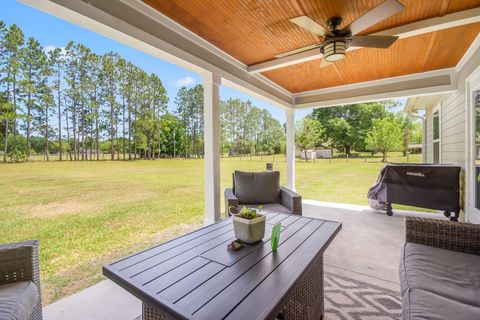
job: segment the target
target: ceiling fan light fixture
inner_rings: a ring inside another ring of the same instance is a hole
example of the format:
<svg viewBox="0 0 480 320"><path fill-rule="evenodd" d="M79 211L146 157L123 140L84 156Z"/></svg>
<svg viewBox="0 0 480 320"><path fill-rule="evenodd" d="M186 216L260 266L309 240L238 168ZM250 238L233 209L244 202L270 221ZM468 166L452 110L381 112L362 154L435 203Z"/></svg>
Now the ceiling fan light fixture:
<svg viewBox="0 0 480 320"><path fill-rule="evenodd" d="M323 47L323 52L325 61L330 62L335 62L340 60L344 58L347 46L346 47L346 42L342 41L334 41L327 44Z"/></svg>

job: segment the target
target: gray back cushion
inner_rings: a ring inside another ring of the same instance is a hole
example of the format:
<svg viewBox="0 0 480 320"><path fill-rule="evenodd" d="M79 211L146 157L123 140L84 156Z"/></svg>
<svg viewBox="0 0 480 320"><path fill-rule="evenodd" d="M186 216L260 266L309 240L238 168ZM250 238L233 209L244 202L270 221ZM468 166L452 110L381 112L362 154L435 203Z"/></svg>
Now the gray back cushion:
<svg viewBox="0 0 480 320"><path fill-rule="evenodd" d="M234 182L235 196L237 197L240 204L263 204L279 202L280 190L280 173L277 171L255 172L234 171Z"/></svg>
<svg viewBox="0 0 480 320"><path fill-rule="evenodd" d="M25 281L23 282L16 282L3 285L0 285L0 319L17 320L29 319L32 312L38 299L39 294L38 289L34 283L30 281Z"/></svg>

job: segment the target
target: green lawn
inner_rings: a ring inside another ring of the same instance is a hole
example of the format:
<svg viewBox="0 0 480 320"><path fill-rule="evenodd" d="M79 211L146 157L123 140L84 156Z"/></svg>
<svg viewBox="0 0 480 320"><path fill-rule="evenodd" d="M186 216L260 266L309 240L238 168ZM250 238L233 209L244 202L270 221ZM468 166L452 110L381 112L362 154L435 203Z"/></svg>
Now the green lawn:
<svg viewBox="0 0 480 320"><path fill-rule="evenodd" d="M41 269L44 303L49 303L102 280L101 265L159 241L163 241L201 226L203 215L203 160L176 160L96 162L40 162L0 165L0 243L34 239L40 240ZM367 204L366 193L375 180L382 164L363 159L336 159L311 162L297 162L296 179L298 192L305 198L325 201ZM222 160L222 189L231 185L231 171L236 170L264 170L266 162L274 162L274 168L281 171L282 183L285 179L285 164L283 156L227 159Z"/></svg>

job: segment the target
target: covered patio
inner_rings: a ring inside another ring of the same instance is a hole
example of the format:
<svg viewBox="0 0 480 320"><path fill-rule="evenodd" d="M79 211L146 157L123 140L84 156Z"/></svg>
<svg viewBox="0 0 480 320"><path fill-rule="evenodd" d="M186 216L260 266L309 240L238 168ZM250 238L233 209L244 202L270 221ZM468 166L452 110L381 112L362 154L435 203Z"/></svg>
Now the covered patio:
<svg viewBox="0 0 480 320"><path fill-rule="evenodd" d="M479 48L480 10L478 1L435 1L421 5L415 1L366 1L336 2L288 1L269 4L234 2L228 6L222 1L173 2L167 1L134 1L118 0L106 1L18 0L24 3L108 37L134 48L202 75L204 91L205 155L205 223L211 223L221 218L222 191L220 187L220 134L219 85L227 85L286 110L286 178L288 188L295 190L295 112L307 108L317 108L376 100L444 94L448 96L464 89L466 79L473 73L480 60ZM333 39L327 28L327 19L340 16L334 28L350 30L346 42L348 47L339 54L344 58L334 63L324 63L322 40ZM353 33L374 38L373 42L350 43ZM291 19L297 17L308 20L307 25ZM477 221L478 216L470 217L466 211L466 220ZM465 202L470 202L467 192ZM464 97L463 108L467 104Z"/></svg>
<svg viewBox="0 0 480 320"><path fill-rule="evenodd" d="M461 165L464 176L461 221L479 224L480 214L476 202L475 136L473 130L475 119L472 91L479 89L480 41L480 2L475 0L461 0L419 2L406 0L330 1L272 1L267 4L259 1L213 1L100 0L78 1L54 0L18 0L24 3L202 75L204 92L205 156L205 209L204 224L209 225L222 219L221 205L223 198L220 186L220 85L230 86L284 109L286 120L286 186L295 191L295 115L298 110L405 97L412 98L408 112L431 107L446 108L440 129L445 139L432 139L430 131L434 110L426 111L423 150L428 150L431 142L439 143L439 161ZM324 203L303 199L303 216L342 222L343 229L325 252L325 319L376 318L401 319L402 311L398 262L405 243L404 216L432 218L432 214L397 210L392 218L363 206ZM137 319L141 313L141 302L109 281L105 281L44 308L44 319ZM343 59L328 61L327 44L336 43L326 30L327 20L340 16L331 32L352 25L348 37L372 35L378 37L374 45L367 40L361 45L342 35L345 47L339 52ZM386 39L392 43L378 49L378 39ZM294 17L308 17L308 22L291 23ZM307 32L304 26L311 27L311 20L318 33ZM361 17L362 26L355 31L355 21ZM370 17L367 13L378 7L383 8ZM435 99L416 99L433 95ZM363 297L356 290L367 292Z"/></svg>

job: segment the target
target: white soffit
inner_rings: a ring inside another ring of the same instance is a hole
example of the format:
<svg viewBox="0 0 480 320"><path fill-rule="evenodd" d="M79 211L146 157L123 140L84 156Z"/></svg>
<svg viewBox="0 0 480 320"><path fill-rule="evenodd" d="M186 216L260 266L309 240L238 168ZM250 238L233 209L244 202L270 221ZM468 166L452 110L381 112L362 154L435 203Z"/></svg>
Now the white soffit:
<svg viewBox="0 0 480 320"><path fill-rule="evenodd" d="M436 106L444 100L448 95L449 94L434 94L436 95L419 96L408 98L407 102L405 106L405 112L409 114L413 113L418 110L423 110L432 108Z"/></svg>

